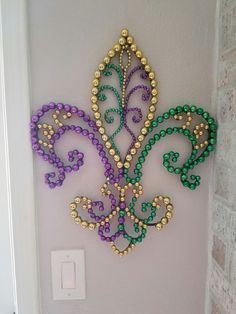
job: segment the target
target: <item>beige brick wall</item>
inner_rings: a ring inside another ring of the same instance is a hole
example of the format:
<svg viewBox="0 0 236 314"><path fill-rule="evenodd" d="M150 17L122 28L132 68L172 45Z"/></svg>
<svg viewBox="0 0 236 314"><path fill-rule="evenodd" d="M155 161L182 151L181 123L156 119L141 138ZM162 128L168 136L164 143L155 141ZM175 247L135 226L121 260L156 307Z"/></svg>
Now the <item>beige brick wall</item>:
<svg viewBox="0 0 236 314"><path fill-rule="evenodd" d="M219 36L218 41L217 83L215 97L215 108L217 113L218 123L218 141L213 179L213 191L211 203L210 216L211 223L209 259L209 274L208 289L207 314L236 314L236 0L219 0L219 10L217 24Z"/></svg>

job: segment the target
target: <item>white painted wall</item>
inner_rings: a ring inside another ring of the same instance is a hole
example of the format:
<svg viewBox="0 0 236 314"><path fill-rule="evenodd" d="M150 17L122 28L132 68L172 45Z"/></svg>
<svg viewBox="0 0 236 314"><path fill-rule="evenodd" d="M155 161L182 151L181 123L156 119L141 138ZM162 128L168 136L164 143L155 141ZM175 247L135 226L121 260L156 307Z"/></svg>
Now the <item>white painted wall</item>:
<svg viewBox="0 0 236 314"><path fill-rule="evenodd" d="M87 153L87 163L78 175L70 175L61 189L50 191L44 183L44 174L50 168L36 156L35 161L35 182L40 259L42 304L43 314L73 314L77 313L90 314L174 314L203 314L207 261L208 187L209 170L211 162L208 161L195 170L202 176L202 185L194 192L183 188L178 178L169 174L162 168L161 155L171 149L185 152L189 151L189 147L180 140L161 143L151 154L149 164L145 166L145 172L143 180L147 199L157 193L167 193L173 200L175 207L175 218L166 229L159 233L155 230L150 230L144 242L131 254L122 259L113 254L107 245L101 242L95 233L83 230L72 222L67 205L77 193L86 194L94 198L99 196L98 186L104 181L100 163L93 158L92 150L83 143L83 148ZM201 105L210 110L212 82L212 65L215 6L215 0L179 0L93 1L58 0L45 1L29 0L29 16L31 67L32 111L43 104L52 100L76 104L90 113L90 90L93 73L97 65L117 39L121 28L128 27L157 73L160 92L159 113L177 104L190 103ZM87 299L83 301L53 301L51 287L50 250L84 248L86 252ZM68 138L67 146L79 145L74 138ZM93 165L96 169L96 177L89 167ZM155 178L151 169L155 169Z"/></svg>

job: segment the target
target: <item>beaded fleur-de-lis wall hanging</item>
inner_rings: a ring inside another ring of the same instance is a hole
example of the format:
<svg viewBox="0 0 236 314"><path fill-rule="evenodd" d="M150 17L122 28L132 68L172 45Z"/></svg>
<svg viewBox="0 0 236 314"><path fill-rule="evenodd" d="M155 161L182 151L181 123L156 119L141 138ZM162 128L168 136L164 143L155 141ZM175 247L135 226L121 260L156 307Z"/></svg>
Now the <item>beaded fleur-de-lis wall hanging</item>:
<svg viewBox="0 0 236 314"><path fill-rule="evenodd" d="M217 124L209 113L193 105L180 105L159 116L155 115L158 97L157 84L155 74L148 61L126 29L122 29L120 38L98 66L92 82L92 90L91 105L95 120L74 105L51 102L42 106L31 118L31 137L33 150L52 166L56 170L45 175L45 182L51 188L60 187L65 179L67 173L80 170L84 163L84 154L82 149L75 149L68 152L68 162L60 158L55 149L55 144L67 133L72 132L78 135L78 140L84 136L95 148L104 168L105 184L100 188L102 201L93 200L86 196L76 196L69 206L72 217L76 223L91 230L97 230L101 240L108 242L115 253L121 256L125 255L145 238L148 227L153 226L159 231L170 221L173 215L173 206L169 196L157 195L150 201L142 201L144 191L141 180L143 174L142 169L150 151L156 143L174 134L178 134L184 138L191 144L192 150L190 155L181 165L175 166L180 153L171 151L163 155L163 165L169 172L178 175L183 186L193 190L200 185L200 176L191 173L195 166L204 161L215 148ZM125 152L121 151L120 142L121 137L129 142ZM171 120L173 126L160 129L160 126ZM133 106L135 100L137 105Z"/></svg>

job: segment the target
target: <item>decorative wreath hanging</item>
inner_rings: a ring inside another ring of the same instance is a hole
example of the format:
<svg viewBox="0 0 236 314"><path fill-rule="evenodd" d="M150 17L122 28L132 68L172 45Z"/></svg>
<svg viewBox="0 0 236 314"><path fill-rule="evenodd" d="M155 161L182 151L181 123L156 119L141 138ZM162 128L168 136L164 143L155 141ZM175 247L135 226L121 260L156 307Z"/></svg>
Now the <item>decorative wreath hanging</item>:
<svg viewBox="0 0 236 314"><path fill-rule="evenodd" d="M180 105L175 108L171 108L162 115L156 117L156 107L158 99L157 83L155 74L147 59L139 49L127 29L123 29L118 41L108 53L95 71L92 87L91 107L94 114L94 119L73 105L51 102L42 106L31 118L31 138L33 150L52 166L56 170L45 174L45 181L51 189L61 186L68 173L80 170L84 163L84 153L76 149L68 152L68 161L63 161L58 155L55 149L55 145L65 133L74 132L80 137L84 137L95 147L104 168L105 182L101 188L102 195L108 202L109 206L105 206L103 201L93 200L86 196L76 196L70 204L71 215L75 222L83 227L92 230L97 230L101 240L108 242L115 253L121 256L125 255L144 239L149 226L153 226L160 231L170 220L173 215L173 206L168 196L158 195L148 202L141 202L143 192L143 187L141 182L143 165L148 158L149 153L156 143L174 134L179 134L191 143L192 150L190 155L183 164L175 166L180 153L171 151L163 155L163 165L169 172L178 176L183 186L193 190L200 185L200 176L193 174L192 170L200 163L204 161L214 149L216 142L216 134L217 126L215 121L203 108L198 108L194 105ZM122 130L122 136L127 136L130 143L125 155L120 152L118 137ZM174 127L158 128L170 120L177 122ZM133 99L138 95L141 106L133 106ZM136 126L143 124L138 132L132 130L132 124ZM116 103L115 107L109 107L112 96ZM69 120L78 122L71 124ZM111 132L108 126L113 126ZM83 218L86 213L88 218Z"/></svg>

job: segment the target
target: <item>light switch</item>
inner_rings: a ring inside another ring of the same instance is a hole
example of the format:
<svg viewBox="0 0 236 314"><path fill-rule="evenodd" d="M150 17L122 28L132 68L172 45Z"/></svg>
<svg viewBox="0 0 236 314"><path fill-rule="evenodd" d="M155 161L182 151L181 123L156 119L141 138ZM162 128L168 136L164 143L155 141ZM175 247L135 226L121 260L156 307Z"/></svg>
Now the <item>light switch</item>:
<svg viewBox="0 0 236 314"><path fill-rule="evenodd" d="M51 251L51 263L52 277L53 299L56 300L74 300L85 299L85 271L84 254L84 250L68 250L64 251Z"/></svg>
<svg viewBox="0 0 236 314"><path fill-rule="evenodd" d="M63 289L74 289L76 288L75 283L76 276L75 269L75 263L73 262L67 261L69 262L62 262L61 277L62 290Z"/></svg>

